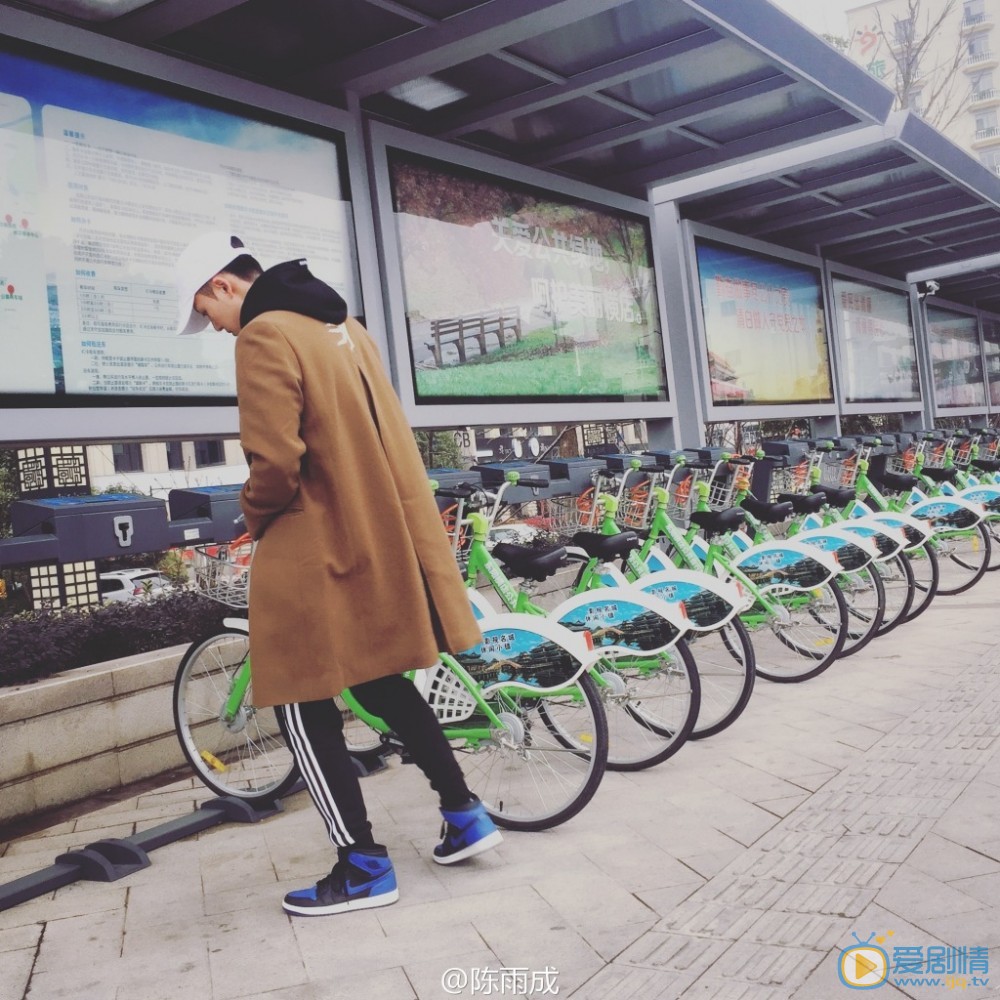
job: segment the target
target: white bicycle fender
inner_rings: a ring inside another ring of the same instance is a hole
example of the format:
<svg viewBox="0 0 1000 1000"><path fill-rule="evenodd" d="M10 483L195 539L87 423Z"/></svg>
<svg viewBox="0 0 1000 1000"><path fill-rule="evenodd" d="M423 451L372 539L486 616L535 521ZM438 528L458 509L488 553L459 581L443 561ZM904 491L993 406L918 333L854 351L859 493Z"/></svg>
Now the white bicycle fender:
<svg viewBox="0 0 1000 1000"><path fill-rule="evenodd" d="M733 565L740 569L753 583L763 590L777 589L811 590L826 583L842 571L833 554L792 541L764 543L755 547L735 560Z"/></svg>
<svg viewBox="0 0 1000 1000"><path fill-rule="evenodd" d="M603 588L570 597L549 613L549 617L574 632L590 631L596 649L603 653L612 652L633 655L638 652L658 652L669 648L690 629L690 625L677 608L632 586Z"/></svg>
<svg viewBox="0 0 1000 1000"><path fill-rule="evenodd" d="M689 569L671 568L639 577L632 585L638 589L670 604L678 606L693 631L712 631L726 624L750 603L737 584L720 580L711 574Z"/></svg>
<svg viewBox="0 0 1000 1000"><path fill-rule="evenodd" d="M929 522L937 530L966 529L976 526L983 518L985 511L981 505L971 503L958 497L933 497L921 501L908 508L907 513L917 519Z"/></svg>
<svg viewBox="0 0 1000 1000"><path fill-rule="evenodd" d="M858 519L868 519L902 531L906 539L905 551L912 551L922 547L934 534L934 529L928 522L919 520L904 513L889 511L871 511L866 508L863 515L859 514Z"/></svg>
<svg viewBox="0 0 1000 1000"><path fill-rule="evenodd" d="M483 641L470 649L454 655L454 659L478 681L484 694L488 695L499 687L513 687L537 693L556 691L576 681L589 667L596 657L582 632L575 632L546 617L516 613L494 613L479 621Z"/></svg>
<svg viewBox="0 0 1000 1000"><path fill-rule="evenodd" d="M831 553L835 553L838 561L843 570L853 572L864 568L877 558L879 553L873 541L847 532L839 525L810 529L794 535L794 541Z"/></svg>
<svg viewBox="0 0 1000 1000"><path fill-rule="evenodd" d="M247 618L231 617L223 618L223 625L229 628L249 634L249 623Z"/></svg>
<svg viewBox="0 0 1000 1000"><path fill-rule="evenodd" d="M878 552L875 561L884 562L896 557L907 545L906 537L901 528L893 527L887 524L874 521L870 521L866 518L842 522L837 525L840 529L870 540L875 545Z"/></svg>
<svg viewBox="0 0 1000 1000"><path fill-rule="evenodd" d="M974 504L982 505L988 511L988 515L1000 515L1000 486L983 484L969 487L959 492L958 496L963 499Z"/></svg>

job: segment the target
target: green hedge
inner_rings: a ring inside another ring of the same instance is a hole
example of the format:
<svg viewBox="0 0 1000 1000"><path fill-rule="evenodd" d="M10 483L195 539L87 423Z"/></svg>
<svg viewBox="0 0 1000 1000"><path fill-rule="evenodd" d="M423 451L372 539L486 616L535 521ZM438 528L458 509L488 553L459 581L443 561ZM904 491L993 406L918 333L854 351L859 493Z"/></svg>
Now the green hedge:
<svg viewBox="0 0 1000 1000"><path fill-rule="evenodd" d="M223 618L234 613L197 593L182 592L151 599L45 612L27 612L0 621L0 686L24 683L67 670L189 642L221 626Z"/></svg>

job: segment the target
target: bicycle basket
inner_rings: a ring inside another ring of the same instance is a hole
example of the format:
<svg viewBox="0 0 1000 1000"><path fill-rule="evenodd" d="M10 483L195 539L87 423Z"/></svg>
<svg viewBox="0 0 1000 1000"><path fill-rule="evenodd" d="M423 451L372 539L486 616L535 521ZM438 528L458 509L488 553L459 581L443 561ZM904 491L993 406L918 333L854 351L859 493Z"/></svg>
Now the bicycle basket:
<svg viewBox="0 0 1000 1000"><path fill-rule="evenodd" d="M618 520L625 528L634 529L640 529L647 526L651 512L651 499L650 482L648 481L628 490L620 504L618 512Z"/></svg>
<svg viewBox="0 0 1000 1000"><path fill-rule="evenodd" d="M710 481L706 501L709 507L714 510L722 510L732 506L732 500L734 493L735 477L728 475L716 475Z"/></svg>
<svg viewBox="0 0 1000 1000"><path fill-rule="evenodd" d="M900 453L891 454L887 457L886 466L886 471L897 474L912 474L915 464L917 451L915 446L910 446L904 451Z"/></svg>
<svg viewBox="0 0 1000 1000"><path fill-rule="evenodd" d="M804 460L794 465L772 467L770 474L770 501L775 502L779 494L800 494L807 493L810 466L808 460Z"/></svg>
<svg viewBox="0 0 1000 1000"><path fill-rule="evenodd" d="M947 460L947 446L946 442L937 442L931 447L926 447L924 450L923 468L944 468Z"/></svg>
<svg viewBox="0 0 1000 1000"><path fill-rule="evenodd" d="M857 477L857 456L854 452L842 459L835 459L828 456L824 458L820 465L820 483L824 485L839 488L846 488L854 485Z"/></svg>
<svg viewBox="0 0 1000 1000"><path fill-rule="evenodd" d="M598 512L594 505L592 488L581 495L557 496L539 502L539 511L537 525L562 537L570 537L580 530L598 530L596 526L599 525ZM529 518L528 523L533 523Z"/></svg>
<svg viewBox="0 0 1000 1000"><path fill-rule="evenodd" d="M192 566L197 590L209 598L233 608L246 608L248 604L250 565L255 544L246 535L225 544L209 544L193 547L194 556Z"/></svg>
<svg viewBox="0 0 1000 1000"><path fill-rule="evenodd" d="M467 720L476 710L476 703L468 690L449 668L442 663L423 671L418 686L425 699L430 705L440 723L445 724Z"/></svg>
<svg viewBox="0 0 1000 1000"><path fill-rule="evenodd" d="M667 517L672 521L680 525L687 526L692 506L693 487L697 478L688 470L686 475L682 475L680 479L669 486L666 510Z"/></svg>

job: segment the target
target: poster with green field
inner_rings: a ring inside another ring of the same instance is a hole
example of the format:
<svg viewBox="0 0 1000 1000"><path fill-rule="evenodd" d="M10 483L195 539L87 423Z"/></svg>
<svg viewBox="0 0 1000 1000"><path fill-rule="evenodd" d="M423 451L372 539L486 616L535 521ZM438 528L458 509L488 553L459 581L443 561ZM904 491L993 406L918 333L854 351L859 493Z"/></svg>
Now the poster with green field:
<svg viewBox="0 0 1000 1000"><path fill-rule="evenodd" d="M557 195L393 149L389 161L395 219L401 259L415 400L419 403L505 401L652 401L668 399L648 223L643 217Z"/></svg>

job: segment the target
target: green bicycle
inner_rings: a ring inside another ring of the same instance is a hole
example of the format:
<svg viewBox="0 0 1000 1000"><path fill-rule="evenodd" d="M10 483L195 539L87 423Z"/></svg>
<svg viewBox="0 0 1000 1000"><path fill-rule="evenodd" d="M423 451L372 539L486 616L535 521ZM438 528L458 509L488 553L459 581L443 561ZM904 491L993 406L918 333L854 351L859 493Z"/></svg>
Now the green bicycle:
<svg viewBox="0 0 1000 1000"><path fill-rule="evenodd" d="M518 830L540 830L560 824L578 813L595 794L607 765L608 731L600 694L587 672L592 656L585 634L574 634L554 623L524 616L495 615L480 622L484 642L454 657L443 653L436 666L409 674L434 709L470 786L499 825ZM178 667L173 690L173 713L181 748L197 777L217 795L232 796L257 805L274 802L297 784L298 773L273 711L253 706L249 627L246 618L226 618L224 628L191 644ZM202 591L233 608L246 607L246 583L232 585L239 569L245 582L248 566L237 566L235 546L221 546L216 552L203 548L200 555ZM383 720L367 713L347 690L337 699L345 715L345 735L352 754L398 751L400 744Z"/></svg>

